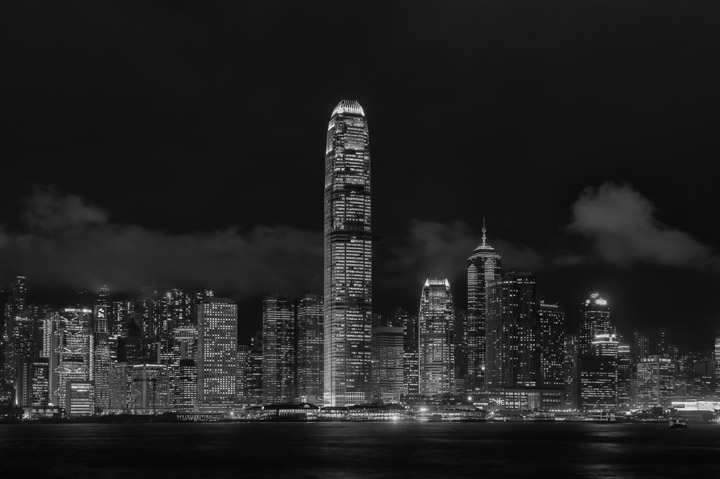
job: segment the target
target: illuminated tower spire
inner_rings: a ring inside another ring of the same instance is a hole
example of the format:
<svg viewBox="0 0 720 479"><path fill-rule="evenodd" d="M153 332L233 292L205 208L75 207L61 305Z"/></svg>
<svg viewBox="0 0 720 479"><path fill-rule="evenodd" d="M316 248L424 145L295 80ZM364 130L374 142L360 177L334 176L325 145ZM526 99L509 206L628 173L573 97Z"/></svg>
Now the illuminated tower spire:
<svg viewBox="0 0 720 479"><path fill-rule="evenodd" d="M328 127L325 160L324 284L324 399L326 404L342 406L348 404L361 403L368 399L371 364L370 348L372 320L372 248L370 162L368 128L363 108L355 100L342 100L333 110Z"/></svg>
<svg viewBox="0 0 720 479"><path fill-rule="evenodd" d="M481 245L483 248L487 247L487 242L486 233L487 231L485 223L485 217L483 217L482 237L482 241Z"/></svg>

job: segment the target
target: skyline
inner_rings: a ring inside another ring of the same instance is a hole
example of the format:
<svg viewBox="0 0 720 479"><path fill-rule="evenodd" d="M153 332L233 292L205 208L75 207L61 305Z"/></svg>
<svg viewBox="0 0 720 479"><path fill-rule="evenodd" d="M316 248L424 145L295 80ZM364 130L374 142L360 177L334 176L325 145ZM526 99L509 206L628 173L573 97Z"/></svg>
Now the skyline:
<svg viewBox="0 0 720 479"><path fill-rule="evenodd" d="M79 17L73 9L51 5L39 12L13 5L18 21L7 30L17 46L8 58L10 74L4 80L9 118L9 179L0 190L0 279L5 283L16 274L28 274L33 296L73 286L93 290L106 282L116 293L156 282L158 287L213 288L240 301L240 317L259 318L261 296L271 293L321 293L322 270L316 266L322 252L319 187L298 192L297 185L319 185L326 116L340 98L356 98L365 108L373 130L373 176L376 310L386 312L399 305L414 309L419 286L427 276L449 277L458 304L465 304L464 261L481 240L482 217L487 217L489 241L503 257L503 268L534 272L550 300L565 304L570 327L579 322L578 306L589 291L599 290L613 303L619 328L626 331L664 326L681 346L698 348L697 337L715 335L720 314L711 291L720 288L716 254L720 227L709 221L718 198L712 176L702 173L715 148L718 66L710 60L716 41L709 8L700 1L683 10L662 2L652 2L653 22L645 22L648 3L608 2L603 4L494 2L462 7L419 2L409 12L381 9L355 11L359 43L332 42L331 18L340 12L315 5L304 9L237 6L221 2L213 7L149 7L158 17L147 17L130 4L112 12L95 5ZM327 58L353 58L337 63L338 74L331 83L324 75ZM132 31L117 27L137 17L148 18ZM162 29L162 17L177 29ZM518 4L533 15L518 14Z"/></svg>

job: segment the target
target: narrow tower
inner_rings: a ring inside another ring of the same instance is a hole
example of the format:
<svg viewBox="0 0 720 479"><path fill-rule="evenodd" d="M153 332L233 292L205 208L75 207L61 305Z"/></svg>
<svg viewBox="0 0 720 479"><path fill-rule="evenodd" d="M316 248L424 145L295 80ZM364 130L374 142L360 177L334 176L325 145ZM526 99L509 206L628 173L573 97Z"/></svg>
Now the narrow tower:
<svg viewBox="0 0 720 479"><path fill-rule="evenodd" d="M369 379L371 367L370 347L372 320L372 245L369 135L364 111L358 102L344 99L334 108L328 126L325 159L324 264L324 363L324 399L326 404L339 406L363 402L368 399Z"/></svg>
<svg viewBox="0 0 720 479"><path fill-rule="evenodd" d="M483 218L482 242L467 260L467 307L466 328L467 348L467 386L469 390L479 390L484 388L485 384L486 352L486 334L487 308L486 301L487 285L501 276L501 256L487 242L485 223Z"/></svg>

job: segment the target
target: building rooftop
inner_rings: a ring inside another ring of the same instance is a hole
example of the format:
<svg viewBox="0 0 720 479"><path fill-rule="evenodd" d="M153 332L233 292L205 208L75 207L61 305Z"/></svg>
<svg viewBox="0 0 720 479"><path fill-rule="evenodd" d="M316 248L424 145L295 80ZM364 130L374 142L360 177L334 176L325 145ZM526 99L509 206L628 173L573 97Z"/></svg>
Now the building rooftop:
<svg viewBox="0 0 720 479"><path fill-rule="evenodd" d="M361 105L355 100L351 100L343 99L334 109L331 116L348 113L358 115L365 116L364 111Z"/></svg>

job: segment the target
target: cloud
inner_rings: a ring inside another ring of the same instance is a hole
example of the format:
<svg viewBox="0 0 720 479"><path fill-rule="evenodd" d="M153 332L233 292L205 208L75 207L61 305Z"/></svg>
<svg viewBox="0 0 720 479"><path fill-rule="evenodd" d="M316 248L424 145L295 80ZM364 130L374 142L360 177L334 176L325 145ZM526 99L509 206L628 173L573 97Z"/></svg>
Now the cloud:
<svg viewBox="0 0 720 479"><path fill-rule="evenodd" d="M63 195L51 189L39 189L26 199L21 216L27 228L23 232L9 231L0 225L0 274L5 277L22 272L38 283L60 284L81 289L95 289L104 282L117 291L134 291L143 285L192 287L231 290L239 299L269 292L296 294L319 290L322 283L322 238L320 233L285 227L256 226L244 234L236 227L205 233L171 234L142 227L111 222L106 213L75 195Z"/></svg>
<svg viewBox="0 0 720 479"><path fill-rule="evenodd" d="M453 278L466 270L466 261L476 247L481 244L481 235L473 231L467 224L460 222L443 223L417 220L413 220L410 226L409 236L391 248L397 257L393 260L395 269L415 272L421 280L427 277ZM527 270L531 271L544 267L545 261L542 255L530 247L501 240L490 236L487 243L492 245L501 256L504 270Z"/></svg>
<svg viewBox="0 0 720 479"><path fill-rule="evenodd" d="M23 201L24 206L23 219L29 228L36 231L49 232L71 228L83 227L107 222L107 216L104 212L93 206L86 203L81 197L74 195L62 195L50 188L36 189L30 196Z"/></svg>
<svg viewBox="0 0 720 479"><path fill-rule="evenodd" d="M717 266L718 261L710 249L688 234L663 224L655 218L655 208L651 202L629 186L606 183L599 187L586 189L573 206L573 220L568 229L590 238L594 243L597 252L601 258L610 263L620 265L626 265L636 262L642 262L679 267L692 267Z"/></svg>

